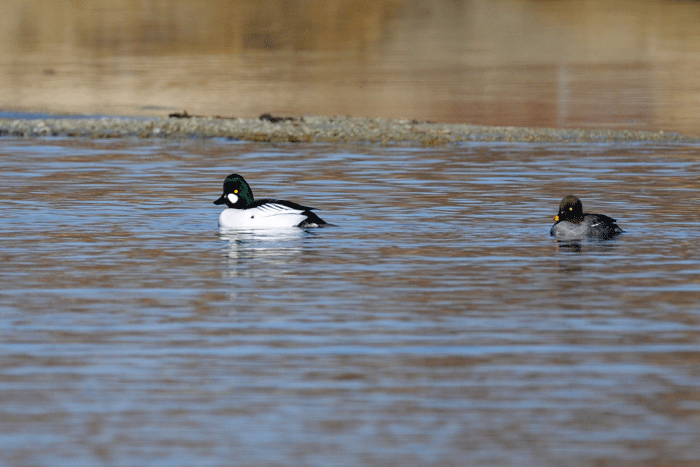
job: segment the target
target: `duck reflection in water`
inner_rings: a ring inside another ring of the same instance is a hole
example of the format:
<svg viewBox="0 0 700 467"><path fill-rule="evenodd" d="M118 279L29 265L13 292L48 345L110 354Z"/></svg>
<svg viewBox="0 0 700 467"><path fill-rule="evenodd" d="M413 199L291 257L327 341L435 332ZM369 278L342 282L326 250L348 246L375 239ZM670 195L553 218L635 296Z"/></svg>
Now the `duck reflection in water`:
<svg viewBox="0 0 700 467"><path fill-rule="evenodd" d="M305 240L309 237L309 233L302 229L278 229L242 230L221 228L219 232L219 238L227 242L225 254L228 260L229 270L225 275L231 277L245 276L250 277L269 277L286 273L297 267L303 259L305 248Z"/></svg>

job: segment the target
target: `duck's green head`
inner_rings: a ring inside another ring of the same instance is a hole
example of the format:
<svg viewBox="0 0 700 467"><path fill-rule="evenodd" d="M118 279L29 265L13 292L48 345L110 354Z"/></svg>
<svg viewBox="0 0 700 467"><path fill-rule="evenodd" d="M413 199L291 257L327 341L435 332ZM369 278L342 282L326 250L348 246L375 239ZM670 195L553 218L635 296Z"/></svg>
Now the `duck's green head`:
<svg viewBox="0 0 700 467"><path fill-rule="evenodd" d="M253 203L254 199L252 191L250 187L243 177L237 174L230 174L225 180L223 184L223 195L213 203L217 205L226 204L228 208L243 209Z"/></svg>
<svg viewBox="0 0 700 467"><path fill-rule="evenodd" d="M582 221L584 216L581 201L576 196L568 195L562 199L559 208L559 212L554 218L555 221L568 221L574 223L578 223Z"/></svg>

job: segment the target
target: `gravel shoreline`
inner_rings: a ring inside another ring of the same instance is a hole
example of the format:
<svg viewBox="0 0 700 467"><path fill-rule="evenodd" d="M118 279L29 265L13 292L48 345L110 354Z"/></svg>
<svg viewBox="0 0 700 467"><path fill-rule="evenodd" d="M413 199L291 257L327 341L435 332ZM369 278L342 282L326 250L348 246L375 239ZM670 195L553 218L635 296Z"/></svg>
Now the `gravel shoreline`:
<svg viewBox="0 0 700 467"><path fill-rule="evenodd" d="M464 124L446 124L408 120L375 119L371 118L311 116L305 117L276 117L264 115L257 119L206 117L191 116L185 113L163 118L89 117L49 117L37 119L0 119L0 136L31 137L59 136L68 137L113 138L129 137L150 138L225 138L237 140L267 142L306 142L396 144L441 145L464 142L563 142L568 143L603 142L699 142L700 138L687 137L677 133L658 131L565 129L513 127L500 127Z"/></svg>

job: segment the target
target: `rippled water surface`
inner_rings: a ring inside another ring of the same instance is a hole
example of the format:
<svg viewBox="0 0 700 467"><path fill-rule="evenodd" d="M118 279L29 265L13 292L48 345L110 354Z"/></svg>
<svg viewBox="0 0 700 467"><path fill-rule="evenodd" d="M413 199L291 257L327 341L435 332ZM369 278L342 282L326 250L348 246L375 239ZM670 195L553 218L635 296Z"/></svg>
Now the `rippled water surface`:
<svg viewBox="0 0 700 467"><path fill-rule="evenodd" d="M246 144L225 141L185 142L2 139L0 146L0 180L3 190L0 255L0 463L8 465L201 465L440 465L675 465L700 459L700 164L697 146L474 144L435 149ZM245 175L257 196L285 198L312 206L334 227L304 231L219 233L217 226L222 179L234 171ZM581 197L587 210L614 216L626 232L614 241L559 245L547 235L560 198L571 192Z"/></svg>

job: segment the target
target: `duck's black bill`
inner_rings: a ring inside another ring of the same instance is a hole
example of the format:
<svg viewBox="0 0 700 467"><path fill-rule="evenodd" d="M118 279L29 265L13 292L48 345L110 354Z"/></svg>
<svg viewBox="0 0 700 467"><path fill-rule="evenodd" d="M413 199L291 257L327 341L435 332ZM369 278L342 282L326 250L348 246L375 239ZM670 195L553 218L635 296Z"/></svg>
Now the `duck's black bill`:
<svg viewBox="0 0 700 467"><path fill-rule="evenodd" d="M213 202L213 204L218 205L225 204L226 202L226 200L223 194L220 198Z"/></svg>

